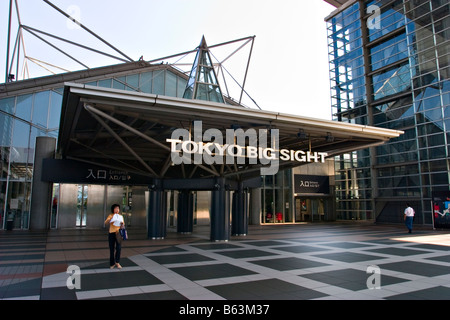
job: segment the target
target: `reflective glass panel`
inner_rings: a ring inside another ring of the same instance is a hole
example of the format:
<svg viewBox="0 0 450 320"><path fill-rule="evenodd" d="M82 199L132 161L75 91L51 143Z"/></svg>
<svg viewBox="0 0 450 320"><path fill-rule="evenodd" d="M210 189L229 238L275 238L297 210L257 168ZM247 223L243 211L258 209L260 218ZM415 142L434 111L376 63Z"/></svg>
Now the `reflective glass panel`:
<svg viewBox="0 0 450 320"><path fill-rule="evenodd" d="M10 97L12 98L8 98L0 99L0 110L4 111L8 113L13 114L14 111L15 99L14 97Z"/></svg>
<svg viewBox="0 0 450 320"><path fill-rule="evenodd" d="M166 72L165 86L166 90L165 91L165 95L173 97L176 97L177 95L177 76L171 72L167 71L169 72Z"/></svg>
<svg viewBox="0 0 450 320"><path fill-rule="evenodd" d="M378 74L372 76L374 96L374 99L379 99L391 95L403 92L411 87L410 74L409 69L409 65L406 63L400 66L393 68Z"/></svg>
<svg viewBox="0 0 450 320"><path fill-rule="evenodd" d="M142 92L148 93L152 93L152 79L153 73L151 72L145 72L140 75L140 82L139 87Z"/></svg>
<svg viewBox="0 0 450 320"><path fill-rule="evenodd" d="M159 70L161 71L154 71L153 78L153 92L151 93L156 94L165 95L165 71L163 70Z"/></svg>
<svg viewBox="0 0 450 320"><path fill-rule="evenodd" d="M98 86L100 87L111 88L111 86L112 80L110 79L102 79L104 80L99 80L98 82Z"/></svg>
<svg viewBox="0 0 450 320"><path fill-rule="evenodd" d="M370 50L372 67L372 71L376 70L380 68L388 65L400 60L408 57L406 37L403 33L400 35L371 48Z"/></svg>
<svg viewBox="0 0 450 320"><path fill-rule="evenodd" d="M399 28L405 24L405 17L403 13L403 5L402 0L397 0L391 5L381 8L383 5L383 3L377 2L370 3L380 8L380 15L378 18L373 11L371 17L369 20L368 29L369 37L370 41L373 41L390 32Z"/></svg>
<svg viewBox="0 0 450 320"><path fill-rule="evenodd" d="M0 113L0 127L2 128L0 131L0 147L4 147L5 146L9 147L11 142L11 135L13 123L13 118L2 113Z"/></svg>
<svg viewBox="0 0 450 320"><path fill-rule="evenodd" d="M43 91L35 94L34 98L33 113L32 122L36 125L43 126L41 127L47 128L48 114L49 106L49 102L50 92L48 91Z"/></svg>
<svg viewBox="0 0 450 320"><path fill-rule="evenodd" d="M126 81L127 87L126 85L126 90L132 91L136 91L139 86L139 74L133 74L135 75L130 75L126 76Z"/></svg>
<svg viewBox="0 0 450 320"><path fill-rule="evenodd" d="M62 101L62 95L54 91L51 91L51 97L50 108L49 119L48 128L51 129L59 129Z"/></svg>
<svg viewBox="0 0 450 320"><path fill-rule="evenodd" d="M29 144L30 127L31 126L26 123L16 119L14 122L12 145L15 148L28 148Z"/></svg>
<svg viewBox="0 0 450 320"><path fill-rule="evenodd" d="M114 89L125 90L125 83L126 79L123 75L123 77L117 77L113 79L113 87Z"/></svg>
<svg viewBox="0 0 450 320"><path fill-rule="evenodd" d="M31 115L33 100L33 96L32 94L28 94L26 95L18 96L17 98L17 102L15 115L20 118L27 121L31 121Z"/></svg>
<svg viewBox="0 0 450 320"><path fill-rule="evenodd" d="M25 182L14 180L9 182L7 205L8 211L8 220L13 220L13 229L27 229L29 226L30 202L31 186L31 182Z"/></svg>
<svg viewBox="0 0 450 320"><path fill-rule="evenodd" d="M187 82L185 79L178 77L177 76L178 81L177 82L177 96L179 97L183 97L184 92L185 88L186 88Z"/></svg>

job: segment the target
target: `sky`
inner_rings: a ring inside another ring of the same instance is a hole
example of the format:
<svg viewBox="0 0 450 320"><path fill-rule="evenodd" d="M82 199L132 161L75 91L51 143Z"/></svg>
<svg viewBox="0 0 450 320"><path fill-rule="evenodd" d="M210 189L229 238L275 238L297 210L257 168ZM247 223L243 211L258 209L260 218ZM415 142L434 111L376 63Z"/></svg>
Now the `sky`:
<svg viewBox="0 0 450 320"><path fill-rule="evenodd" d="M142 56L147 61L195 49L204 35L208 46L251 36L255 36L245 87L247 93L261 109L271 111L323 119L331 119L331 111L326 24L324 20L335 8L322 0L125 0L49 0L53 4L79 21L85 26L130 58L137 60ZM22 24L117 56L121 55L75 24L42 0L17 0ZM51 47L24 30L23 37L26 56L73 71L83 69L81 65ZM116 60L68 45L40 34L43 38L52 42L90 68L120 63ZM9 0L0 0L0 83L5 80ZM251 46L249 43L223 64L237 81L242 83ZM31 78L50 75L48 71L34 63L27 61ZM18 19L13 5L10 52L12 52L18 29ZM244 43L240 42L216 52L219 62ZM244 103L250 107L256 108L245 95ZM183 62L192 63L195 56L187 56ZM22 78L23 67L20 63L18 79Z"/></svg>

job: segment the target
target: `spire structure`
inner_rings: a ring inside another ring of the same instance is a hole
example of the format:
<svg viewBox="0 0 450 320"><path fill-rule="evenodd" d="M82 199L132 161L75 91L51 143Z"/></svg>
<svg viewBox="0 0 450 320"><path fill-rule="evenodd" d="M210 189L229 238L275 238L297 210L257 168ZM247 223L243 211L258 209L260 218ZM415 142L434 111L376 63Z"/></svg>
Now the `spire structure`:
<svg viewBox="0 0 450 320"><path fill-rule="evenodd" d="M183 97L187 99L195 99L215 102L224 103L224 99L216 76L208 47L204 36L203 35L201 43L197 50L197 52L186 88Z"/></svg>

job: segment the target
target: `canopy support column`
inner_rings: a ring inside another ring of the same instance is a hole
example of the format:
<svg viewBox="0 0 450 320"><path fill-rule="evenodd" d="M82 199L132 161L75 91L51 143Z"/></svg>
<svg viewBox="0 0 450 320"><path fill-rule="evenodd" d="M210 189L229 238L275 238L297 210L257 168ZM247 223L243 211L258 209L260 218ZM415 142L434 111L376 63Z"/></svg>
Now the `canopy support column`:
<svg viewBox="0 0 450 320"><path fill-rule="evenodd" d="M230 238L230 218L229 195L229 191L225 187L225 178L217 178L216 180L215 189L211 191L211 228L210 241L228 241Z"/></svg>
<svg viewBox="0 0 450 320"><path fill-rule="evenodd" d="M165 193L162 187L162 181L159 179L155 179L153 185L149 186L150 191L149 194L149 202L147 218L148 220L148 239L164 239L166 236L166 200Z"/></svg>

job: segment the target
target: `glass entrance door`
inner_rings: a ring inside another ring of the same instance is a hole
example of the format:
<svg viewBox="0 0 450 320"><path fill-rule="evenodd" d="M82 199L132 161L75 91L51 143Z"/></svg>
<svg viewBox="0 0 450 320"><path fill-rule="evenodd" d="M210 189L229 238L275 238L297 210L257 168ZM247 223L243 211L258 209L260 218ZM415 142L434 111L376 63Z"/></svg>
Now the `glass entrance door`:
<svg viewBox="0 0 450 320"><path fill-rule="evenodd" d="M324 221L324 215L325 211L324 204L324 200L320 198L318 199L312 199L311 201L312 213L313 221Z"/></svg>
<svg viewBox="0 0 450 320"><path fill-rule="evenodd" d="M77 202L76 223L76 227L86 227L87 213L88 190L88 185L78 185L77 198Z"/></svg>
<svg viewBox="0 0 450 320"><path fill-rule="evenodd" d="M301 222L310 221L311 219L311 212L310 203L309 199L297 197L295 199L295 222Z"/></svg>
<svg viewBox="0 0 450 320"><path fill-rule="evenodd" d="M325 207L325 203L324 199L320 198L311 198L295 197L295 222L302 222L323 221L324 219Z"/></svg>

